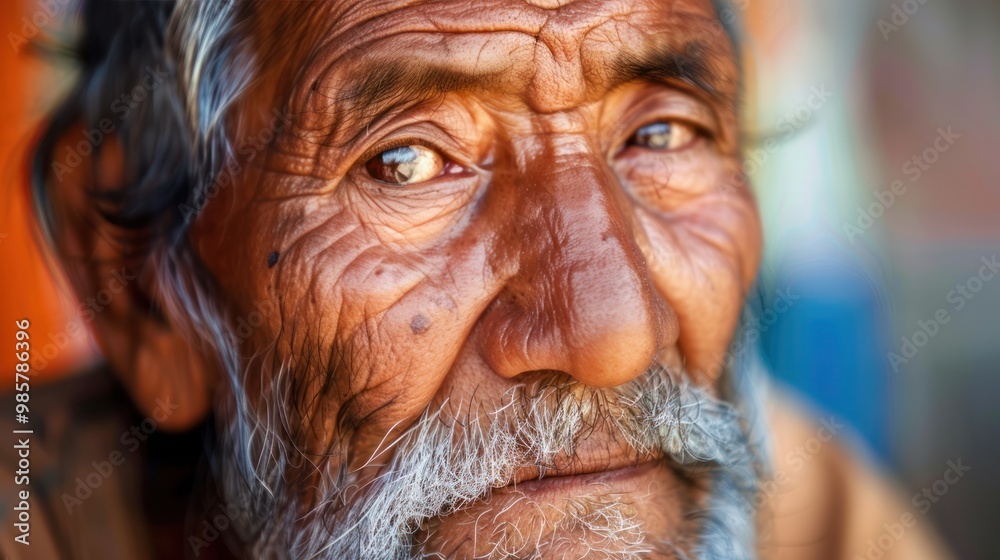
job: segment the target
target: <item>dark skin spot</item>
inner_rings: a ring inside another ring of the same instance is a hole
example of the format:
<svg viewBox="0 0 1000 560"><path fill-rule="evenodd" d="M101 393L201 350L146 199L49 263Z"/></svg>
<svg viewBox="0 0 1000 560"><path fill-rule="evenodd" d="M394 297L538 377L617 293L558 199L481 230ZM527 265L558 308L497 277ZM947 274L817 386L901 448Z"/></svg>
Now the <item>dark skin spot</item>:
<svg viewBox="0 0 1000 560"><path fill-rule="evenodd" d="M270 253L267 260L268 268L272 268L277 262L279 258L279 251L274 251Z"/></svg>
<svg viewBox="0 0 1000 560"><path fill-rule="evenodd" d="M430 326L430 321L428 317L422 314L417 314L412 319L410 325L411 331L415 334L420 335L426 333Z"/></svg>

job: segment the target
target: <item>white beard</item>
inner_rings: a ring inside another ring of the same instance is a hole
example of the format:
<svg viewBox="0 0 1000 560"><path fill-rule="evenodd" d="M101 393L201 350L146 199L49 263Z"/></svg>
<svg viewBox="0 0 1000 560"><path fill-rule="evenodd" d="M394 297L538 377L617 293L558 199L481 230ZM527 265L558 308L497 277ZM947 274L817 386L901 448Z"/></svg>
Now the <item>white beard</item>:
<svg viewBox="0 0 1000 560"><path fill-rule="evenodd" d="M688 536L686 552L678 543L649 543L630 509L614 499L587 500L569 507L561 523L574 529L560 534L584 534L591 545L597 541L604 548L587 557L642 558L655 551L667 557L741 560L755 558L753 495L757 490L758 460L743 420L733 406L660 369L654 369L625 385L610 389L593 389L554 374L541 383L520 386L504 395L506 404L498 412L466 419L462 430L439 420L440 410L426 412L420 420L389 445L396 448L388 465L360 491L345 471L323 475L313 510L302 516L301 497L286 481L285 473L298 452L280 438L280 411L264 405L264 415L236 414L222 428L217 460L223 498L246 512L234 522L251 558L406 560L433 557L424 553L416 536L429 519L454 513L510 483L517 469L532 466L548 468L559 453L572 455L575 443L597 424L618 431L638 453L654 452L693 476L708 477L711 495L694 517L697 535ZM534 558L560 543L509 538L500 530L493 532L493 558Z"/></svg>

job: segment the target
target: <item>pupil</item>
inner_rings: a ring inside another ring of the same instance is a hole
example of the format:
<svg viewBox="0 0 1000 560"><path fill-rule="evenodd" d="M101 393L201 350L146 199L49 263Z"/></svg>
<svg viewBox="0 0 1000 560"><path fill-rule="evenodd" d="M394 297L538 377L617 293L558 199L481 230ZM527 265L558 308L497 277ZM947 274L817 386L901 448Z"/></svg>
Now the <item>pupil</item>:
<svg viewBox="0 0 1000 560"><path fill-rule="evenodd" d="M420 159L420 154L411 146L400 146L383 152L370 161L367 167L372 176L379 180L389 183L402 184L407 182L413 177Z"/></svg>
<svg viewBox="0 0 1000 560"><path fill-rule="evenodd" d="M636 143L640 145L652 148L665 148L669 146L670 141L671 125L668 123L654 123L640 128L636 135Z"/></svg>
<svg viewBox="0 0 1000 560"><path fill-rule="evenodd" d="M433 149L417 144L411 144L385 150L366 162L366 168L372 178L385 183L400 186L423 182L432 179L448 168L447 163L441 155Z"/></svg>
<svg viewBox="0 0 1000 560"><path fill-rule="evenodd" d="M418 157L418 153L410 146L403 146L386 151L383 155L383 163L390 167L393 179L398 183L406 183L412 178L415 170Z"/></svg>

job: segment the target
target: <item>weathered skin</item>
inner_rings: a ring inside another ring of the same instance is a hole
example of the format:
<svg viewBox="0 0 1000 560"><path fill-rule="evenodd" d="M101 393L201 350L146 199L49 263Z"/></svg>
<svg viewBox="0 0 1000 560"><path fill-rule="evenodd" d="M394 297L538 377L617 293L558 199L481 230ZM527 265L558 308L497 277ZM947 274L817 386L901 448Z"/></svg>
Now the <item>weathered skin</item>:
<svg viewBox="0 0 1000 560"><path fill-rule="evenodd" d="M391 429L397 434L429 407L444 403L493 403L528 372L554 369L594 387L615 387L637 376L656 360L675 368L685 367L701 384L714 384L746 292L756 272L761 242L758 214L747 186L740 183L735 104L737 71L726 36L720 32L708 0L575 1L460 0L441 2L332 2L321 6L269 1L258 6L259 37L273 37L271 26L293 25L299 41L262 42L256 55L270 64L243 110L242 133L252 136L268 126L269 110L288 101L294 128L283 131L266 158L256 156L236 184L208 203L190 239L237 317L261 308L275 309L243 348L246 354L278 341L273 353L297 367L299 444L314 454L326 451L332 433L348 433L352 468L366 464ZM355 81L389 64L411 65L418 61L492 77L473 87L446 93L420 91L422 99L354 114L340 101ZM686 81L608 83L609 70L626 52L638 56L656 44L703 55L716 75L711 92ZM433 148L454 164L426 182L401 187L375 181L364 164L398 139ZM668 535L680 501L668 469L662 466L608 485L612 492L649 486L634 503L649 531ZM627 465L637 459L611 437L595 434L569 463L588 471ZM676 134L694 134L680 149L658 150L625 145L638 128L656 122L672 122ZM442 533L457 541L473 524L445 523ZM504 516L530 525L534 513L514 508ZM564 496L554 490L543 497L555 504Z"/></svg>

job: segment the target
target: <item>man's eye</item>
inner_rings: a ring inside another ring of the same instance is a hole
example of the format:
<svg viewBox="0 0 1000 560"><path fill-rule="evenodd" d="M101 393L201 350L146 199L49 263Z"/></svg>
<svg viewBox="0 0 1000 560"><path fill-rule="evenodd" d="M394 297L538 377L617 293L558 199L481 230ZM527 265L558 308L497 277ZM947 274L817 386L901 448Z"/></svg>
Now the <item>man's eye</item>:
<svg viewBox="0 0 1000 560"><path fill-rule="evenodd" d="M373 178L384 183L400 186L423 182L438 176L445 168L444 158L435 150L419 145L408 145L387 150L380 153L366 163L366 169Z"/></svg>
<svg viewBox="0 0 1000 560"><path fill-rule="evenodd" d="M634 146L651 150L668 151L676 150L687 147L697 138L698 132L694 126L675 120L659 121L640 127L627 142L627 146Z"/></svg>

